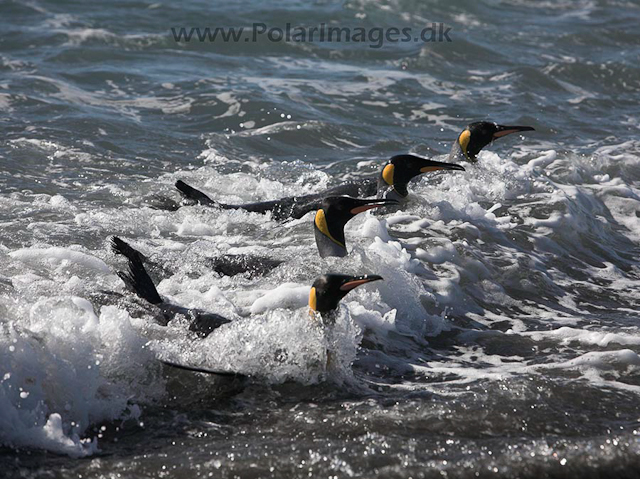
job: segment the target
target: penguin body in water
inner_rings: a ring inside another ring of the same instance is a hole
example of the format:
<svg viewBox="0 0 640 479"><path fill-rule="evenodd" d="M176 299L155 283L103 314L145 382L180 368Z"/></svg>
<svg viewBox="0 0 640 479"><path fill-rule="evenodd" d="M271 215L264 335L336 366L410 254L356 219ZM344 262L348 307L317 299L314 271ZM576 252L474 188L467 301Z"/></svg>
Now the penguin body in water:
<svg viewBox="0 0 640 479"><path fill-rule="evenodd" d="M430 171L447 170L455 170L464 171L464 167L456 164L432 161L408 154L394 156L384 166L376 177L346 182L317 194L283 198L276 200L235 205L220 203L212 199L204 193L179 180L175 186L186 200L198 204L226 209L242 209L253 212L264 213L271 211L274 219L280 221L292 218L297 220L310 211L316 210L324 197L344 195L355 197L387 197L402 200L408 195L407 184L419 175ZM495 122L482 121L469 124L458 136L452 147L448 161L465 161L473 163L477 162L477 155L483 148L499 138L517 132L534 131L534 127L499 125ZM430 166L423 163L431 162Z"/></svg>
<svg viewBox="0 0 640 479"><path fill-rule="evenodd" d="M346 223L358 214L367 210L392 205L397 205L398 201L394 199L362 199L345 196L332 196L324 198L321 202L314 218L314 232L318 251L321 257L342 257L347 256L347 252L344 231Z"/></svg>
<svg viewBox="0 0 640 479"><path fill-rule="evenodd" d="M283 263L283 261L267 257L245 254L237 254L233 255L223 255L213 258L208 259L205 263L207 267L220 274L226 276L234 276L240 274L246 274L250 278L266 275L279 265Z"/></svg>
<svg viewBox="0 0 640 479"><path fill-rule="evenodd" d="M183 315L190 321L189 329L204 338L214 330L232 321L217 314L195 309L190 309L166 302L159 294L143 263L144 256L120 238L114 236L111 241L112 251L116 254L125 256L128 261L128 272L117 271L117 274L129 288L138 296L158 308L160 314L157 318L159 324L166 326L171 319L178 315Z"/></svg>
<svg viewBox="0 0 640 479"><path fill-rule="evenodd" d="M298 219L311 211L317 210L323 199L329 196L373 197L377 195L381 197L387 194L392 194L398 199L403 199L407 194L407 183L415 177L425 172L443 170L455 170L464 171L464 167L456 164L439 162L425 159L412 155L398 155L391 158L382 168L380 174L373 178L350 181L316 194L282 198L277 200L235 205L220 203L212 199L204 193L179 180L174 184L186 200L199 204L224 209L241 209L252 212L264 213L271 212L274 219L280 221L288 219ZM397 185L397 191L392 188Z"/></svg>
<svg viewBox="0 0 640 479"><path fill-rule="evenodd" d="M336 321L336 314L340 300L352 290L362 285L384 279L380 276L374 275L352 276L340 274L326 274L317 278L314 282L310 290L309 299L308 303L311 317L316 318L321 325L325 328L325 333L331 337L333 327ZM326 370L330 370L335 362L336 357L335 353L331 348L327 348L326 353L326 362L324 366Z"/></svg>
<svg viewBox="0 0 640 479"><path fill-rule="evenodd" d="M351 181L326 190L320 193L293 197L287 197L276 200L233 205L218 202L212 199L202 192L179 180L174 184L185 199L201 205L215 207L222 209L242 209L246 211L264 214L271 211L273 219L278 221L301 218L307 213L316 209L324 197L331 196L346 195L360 197L369 197L375 195L377 184L375 178L358 181Z"/></svg>
<svg viewBox="0 0 640 479"><path fill-rule="evenodd" d="M128 261L128 272L117 271L118 275L137 296L154 305L161 311L161 316L158 320L160 324L165 325L177 314L181 314L192 320L189 329L202 337L206 337L216 329L232 321L217 314L195 309L186 308L166 302L161 297L144 267L143 260L144 256L118 237L112 237L111 247L114 253L125 256ZM350 291L359 286L373 281L382 280L380 276L373 275L353 276L337 274L325 274L315 280L310 290L309 305L311 311L320 314L325 324L331 322L340 300ZM164 364L179 369L222 376L244 377L243 375L230 371L223 371L189 366L162 360Z"/></svg>
<svg viewBox="0 0 640 479"><path fill-rule="evenodd" d="M340 274L328 273L316 278L310 290L308 303L309 311L313 318L318 316L321 322L324 327L331 327L335 322L337 310L340 302L349 292L358 287L371 282L383 280L382 276L374 275L367 275L355 276ZM214 370L192 366L185 365L167 361L161 361L166 365L182 370L219 376L232 376L236 378L247 378L244 375L229 371ZM327 351L327 367L329 367L332 361L332 355L330 351Z"/></svg>
<svg viewBox="0 0 640 479"><path fill-rule="evenodd" d="M111 239L111 247L114 254L123 255L128 261L128 272L116 271L118 275L133 293L142 299L159 308L162 314L158 321L161 325L166 326L171 319L180 313L191 320L189 329L202 337L206 337L216 329L233 321L216 314L197 309L191 309L168 303L161 297L146 270L142 261L143 255L117 236ZM383 278L373 275L353 276L334 274L326 274L316 279L312 286L309 305L315 311L322 314L328 314L337 308L340 300L350 291L356 287Z"/></svg>

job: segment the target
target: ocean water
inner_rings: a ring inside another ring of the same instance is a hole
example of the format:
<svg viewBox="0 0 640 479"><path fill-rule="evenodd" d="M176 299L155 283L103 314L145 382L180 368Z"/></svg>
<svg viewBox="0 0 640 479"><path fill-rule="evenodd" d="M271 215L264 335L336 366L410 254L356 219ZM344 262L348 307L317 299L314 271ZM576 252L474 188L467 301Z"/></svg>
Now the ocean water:
<svg viewBox="0 0 640 479"><path fill-rule="evenodd" d="M240 2L113 0L101 5L63 0L0 1L0 465L3 477L172 477L454 477L458 478L633 477L640 476L640 269L640 116L640 5L633 1L384 0ZM464 172L426 175L413 187L410 201L400 212L359 215L347 225L348 258L320 260L315 250L311 215L282 225L265 215L192 206L179 208L174 182L180 178L223 202L248 202L319 191L347 179L369 176L391 155L409 152L442 160L465 124L482 119L536 127L536 132L497 140ZM170 27L326 25L421 29L433 21L450 25L452 42L388 44L379 49L356 43L174 42ZM178 304L217 312L235 320L203 340L189 335L183 321L162 328L153 322L153 310L127 292L115 273L124 263L107 249L111 234L125 238L163 268L154 272L160 293ZM382 274L384 281L352 291L343 301L334 329L327 334L310 323L305 302L313 279L325 271ZM225 253L258 253L284 262L264 276L222 277L206 267L209 259ZM250 380L219 378L165 368L157 358L209 368L227 368L250 375ZM326 369L327 349L337 358Z"/></svg>

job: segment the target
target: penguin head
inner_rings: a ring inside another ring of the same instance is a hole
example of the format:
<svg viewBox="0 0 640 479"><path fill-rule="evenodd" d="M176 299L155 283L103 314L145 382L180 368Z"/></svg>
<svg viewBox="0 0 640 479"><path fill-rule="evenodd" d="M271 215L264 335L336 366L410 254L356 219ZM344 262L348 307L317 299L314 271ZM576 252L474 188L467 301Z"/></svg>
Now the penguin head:
<svg viewBox="0 0 640 479"><path fill-rule="evenodd" d="M407 187L408 182L415 177L424 173L442 170L452 170L465 171L464 167L457 164L434 161L409 154L393 156L386 165L382 168L378 184L379 190L386 187L393 187L402 198L408 195Z"/></svg>
<svg viewBox="0 0 640 479"><path fill-rule="evenodd" d="M345 296L353 289L364 284L384 279L381 276L375 275L352 276L340 274L326 274L317 278L314 282L311 288L309 298L309 307L312 312L316 312L325 315L332 312L337 309L340 300Z"/></svg>
<svg viewBox="0 0 640 479"><path fill-rule="evenodd" d="M358 214L367 210L384 206L398 204L397 200L391 199L362 199L345 196L330 196L323 199L321 203L320 209L317 210L314 221L314 227L316 242L321 257L334 256L345 256L347 255L344 233L344 227L348 221Z"/></svg>
<svg viewBox="0 0 640 479"><path fill-rule="evenodd" d="M512 126L498 125L497 123L485 121L470 123L460 134L454 145L453 151L462 153L463 158L471 162L476 162L478 153L486 146L496 139L513 133L527 131L534 131L534 127L524 126Z"/></svg>

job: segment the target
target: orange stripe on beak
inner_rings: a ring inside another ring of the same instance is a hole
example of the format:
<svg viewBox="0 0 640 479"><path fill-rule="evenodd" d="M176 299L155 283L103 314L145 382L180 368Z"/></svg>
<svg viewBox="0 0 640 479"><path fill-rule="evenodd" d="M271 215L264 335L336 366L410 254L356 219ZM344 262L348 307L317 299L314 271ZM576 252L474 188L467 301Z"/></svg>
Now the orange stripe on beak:
<svg viewBox="0 0 640 479"><path fill-rule="evenodd" d="M493 138L499 138L510 134L515 133L522 130L516 129L512 129L508 130L505 130L497 132L493 135Z"/></svg>
<svg viewBox="0 0 640 479"><path fill-rule="evenodd" d="M358 214L367 210L376 208L384 206L387 206L384 204L368 204L370 205L365 205L356 207L350 210L352 214Z"/></svg>
<svg viewBox="0 0 640 479"><path fill-rule="evenodd" d="M339 287L343 291L349 291L361 285L377 280L378 279L367 278L366 279L354 280L346 283Z"/></svg>
<svg viewBox="0 0 640 479"><path fill-rule="evenodd" d="M434 166L427 166L429 167L424 167L420 169L420 172L423 173L437 171L445 169L444 167Z"/></svg>

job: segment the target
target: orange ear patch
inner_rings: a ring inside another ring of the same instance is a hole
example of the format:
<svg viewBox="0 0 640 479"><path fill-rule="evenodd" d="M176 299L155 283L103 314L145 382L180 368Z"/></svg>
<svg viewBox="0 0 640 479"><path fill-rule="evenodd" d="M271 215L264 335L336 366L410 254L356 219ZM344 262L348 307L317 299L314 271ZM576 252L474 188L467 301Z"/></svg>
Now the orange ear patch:
<svg viewBox="0 0 640 479"><path fill-rule="evenodd" d="M387 164L384 168L382 172L382 177L385 182L389 185L393 185L394 183L394 170L395 168L393 164Z"/></svg>
<svg viewBox="0 0 640 479"><path fill-rule="evenodd" d="M317 297L316 288L312 287L310 291L309 300L309 308L313 311L317 311Z"/></svg>
<svg viewBox="0 0 640 479"><path fill-rule="evenodd" d="M462 132L459 137L458 142L464 155L468 157L467 149L470 141L471 133L468 129Z"/></svg>

